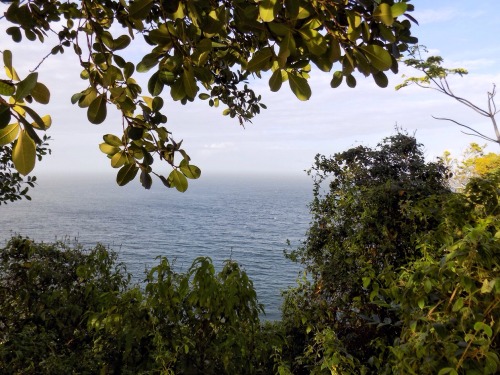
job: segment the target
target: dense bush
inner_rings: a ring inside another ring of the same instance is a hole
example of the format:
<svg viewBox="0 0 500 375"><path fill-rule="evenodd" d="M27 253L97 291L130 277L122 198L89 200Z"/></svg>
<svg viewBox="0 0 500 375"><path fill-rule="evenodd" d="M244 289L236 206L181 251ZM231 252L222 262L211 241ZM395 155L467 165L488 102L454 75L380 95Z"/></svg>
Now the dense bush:
<svg viewBox="0 0 500 375"><path fill-rule="evenodd" d="M258 316L263 311L251 281L235 262L227 261L219 273L208 258L197 258L185 273L176 272L164 257L148 272L142 286L132 285L124 267L116 262L116 255L100 245L89 251L63 243L41 244L19 237L12 238L0 252L0 374L66 374L70 373L133 374L388 374L459 375L493 374L500 372L500 174L498 170L470 179L463 190L452 192L447 185L448 172L442 163L425 163L421 146L410 136L399 134L387 139L375 149L357 147L329 158L317 157L313 171L315 178L315 198L311 205L313 220L304 245L288 257L306 264L306 275L295 287L285 292L282 322L261 324Z"/></svg>
<svg viewBox="0 0 500 375"><path fill-rule="evenodd" d="M373 292L367 288L368 280L375 275L405 266L417 259L421 253L415 242L419 234L435 226L436 218L425 221L402 211L402 203L415 202L430 196L445 197L450 193L446 183L447 171L441 163L429 163L424 160L422 146L412 137L402 133L386 139L374 149L360 146L330 157L318 156L311 172L315 178L314 199L311 205L313 220L303 246L289 256L305 264L312 280L288 292L284 309L284 322L292 339L291 356L298 359L292 367L295 373L308 373L317 360L324 357L313 355L304 358L304 347L317 347L317 334L325 336L322 342L333 333L341 347L337 346L338 350L347 352L345 362L349 366L366 366L377 352L377 347L373 345L376 339L391 343L400 333L400 327L394 324L397 319L392 309L385 308L372 302Z"/></svg>
<svg viewBox="0 0 500 375"><path fill-rule="evenodd" d="M121 265L115 263L117 256L100 245L90 251L60 243L52 244L35 244L31 240L15 237L0 252L0 372L31 374L105 373L254 374L273 372L273 346L281 347L282 341L276 333L278 328L271 324L260 325L259 314L263 311L251 281L235 262L227 262L218 274L208 258L197 258L187 273L175 273L164 257L148 274L143 289L130 284L130 278Z"/></svg>

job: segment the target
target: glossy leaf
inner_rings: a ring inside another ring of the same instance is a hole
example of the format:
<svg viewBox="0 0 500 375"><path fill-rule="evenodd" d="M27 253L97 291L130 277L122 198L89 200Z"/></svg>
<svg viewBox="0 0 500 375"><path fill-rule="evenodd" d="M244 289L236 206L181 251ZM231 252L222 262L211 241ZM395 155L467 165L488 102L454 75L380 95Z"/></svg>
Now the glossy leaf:
<svg viewBox="0 0 500 375"><path fill-rule="evenodd" d="M129 10L129 16L132 18L138 19L142 19L146 18L151 10L154 3L154 1L152 0L136 0L130 5Z"/></svg>
<svg viewBox="0 0 500 375"><path fill-rule="evenodd" d="M378 5L373 14L374 18L385 24L387 26L392 26L393 22L394 22L394 18L392 14L391 7L388 3L382 3Z"/></svg>
<svg viewBox="0 0 500 375"><path fill-rule="evenodd" d="M18 77L17 73L12 64L12 54L10 50L4 50L3 53L3 59L5 67L5 71L6 71L8 77L13 80L18 81L20 80L19 75Z"/></svg>
<svg viewBox="0 0 500 375"><path fill-rule="evenodd" d="M92 102L89 107L87 113L88 120L93 124L101 124L105 120L107 115L106 100L106 95L102 94L96 97Z"/></svg>
<svg viewBox="0 0 500 375"><path fill-rule="evenodd" d="M251 72L257 72L263 70L268 70L271 65L271 59L273 56L273 52L271 48L267 47L255 53L253 57L249 62L247 66L247 70Z"/></svg>
<svg viewBox="0 0 500 375"><path fill-rule="evenodd" d="M375 45L368 45L364 46L360 46L359 48L369 60L372 66L381 71L387 70L391 67L392 63L391 55L382 47Z"/></svg>
<svg viewBox="0 0 500 375"><path fill-rule="evenodd" d="M12 160L16 169L20 174L25 175L29 174L33 169L35 165L36 159L36 145L32 138L28 134L25 130L21 130L21 131L13 147L12 152Z"/></svg>
<svg viewBox="0 0 500 375"><path fill-rule="evenodd" d="M112 134L107 134L103 136L103 140L108 144L115 147L119 147L123 146L123 144L122 140L118 137Z"/></svg>
<svg viewBox="0 0 500 375"><path fill-rule="evenodd" d="M189 164L186 160L182 160L180 164L180 170L187 178L192 179L196 179L200 177L201 175L201 171L197 166Z"/></svg>
<svg viewBox="0 0 500 375"><path fill-rule="evenodd" d="M382 88L386 88L388 85L388 79L386 75L382 72L377 72L379 73L373 74L373 77L377 85Z"/></svg>
<svg viewBox="0 0 500 375"><path fill-rule="evenodd" d="M112 155L114 155L120 151L120 148L115 146L110 145L107 143L102 143L99 145L99 149L104 153L111 156Z"/></svg>
<svg viewBox="0 0 500 375"><path fill-rule="evenodd" d="M402 15L406 12L408 7L407 3L403 2L399 2L394 4L391 6L391 11L392 17L398 17Z"/></svg>
<svg viewBox="0 0 500 375"><path fill-rule="evenodd" d="M180 192L184 192L187 190L188 186L188 182L185 176L179 171L175 169L168 175L168 180L170 187L174 187Z"/></svg>
<svg viewBox="0 0 500 375"><path fill-rule="evenodd" d="M38 73L34 72L35 73L30 73L25 79L18 83L16 91L14 95L14 99L18 101L23 100L26 96L30 95L32 91L35 87L37 83L38 75Z"/></svg>
<svg viewBox="0 0 500 375"><path fill-rule="evenodd" d="M125 185L134 179L139 169L135 164L126 164L118 171L116 180L118 185L120 186L124 186Z"/></svg>
<svg viewBox="0 0 500 375"><path fill-rule="evenodd" d="M123 166L123 165L127 163L128 159L126 152L124 150L120 150L120 151L114 154L111 159L111 166L114 168L119 168Z"/></svg>
<svg viewBox="0 0 500 375"><path fill-rule="evenodd" d="M292 91L299 100L304 101L308 100L311 96L311 90L309 85L306 79L294 74L290 73L288 75L289 80L289 84Z"/></svg>
<svg viewBox="0 0 500 375"><path fill-rule="evenodd" d="M50 92L48 88L43 84L39 82L37 82L31 92L31 95L36 102L43 104L48 104L50 100Z"/></svg>
<svg viewBox="0 0 500 375"><path fill-rule="evenodd" d="M9 96L13 95L15 91L15 86L11 83L7 81L1 80L0 81L0 95Z"/></svg>
<svg viewBox="0 0 500 375"><path fill-rule="evenodd" d="M336 71L334 74L330 84L332 88L336 88L340 86L343 80L343 75L341 71Z"/></svg>
<svg viewBox="0 0 500 375"><path fill-rule="evenodd" d="M279 1L277 0L263 0L259 2L259 14L263 22L269 22L273 21L276 15L277 7L278 4L279 6Z"/></svg>
<svg viewBox="0 0 500 375"><path fill-rule="evenodd" d="M0 107L0 129L4 128L6 126L10 123L11 119L12 116L10 111L10 107L4 106L5 107Z"/></svg>
<svg viewBox="0 0 500 375"><path fill-rule="evenodd" d="M283 79L282 81L282 76L281 69L276 69L278 70L274 71L270 78L269 83L269 84L271 91L275 92L279 91L282 85Z"/></svg>
<svg viewBox="0 0 500 375"><path fill-rule="evenodd" d="M17 137L19 133L20 127L18 123L14 123L8 125L2 129L0 129L0 146L3 146L8 144L14 141Z"/></svg>

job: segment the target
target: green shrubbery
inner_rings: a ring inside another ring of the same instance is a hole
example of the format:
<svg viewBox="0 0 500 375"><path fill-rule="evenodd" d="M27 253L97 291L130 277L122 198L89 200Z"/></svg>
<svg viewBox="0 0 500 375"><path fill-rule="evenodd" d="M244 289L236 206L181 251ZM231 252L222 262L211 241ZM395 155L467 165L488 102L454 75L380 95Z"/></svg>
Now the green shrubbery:
<svg viewBox="0 0 500 375"><path fill-rule="evenodd" d="M118 373L247 374L272 373L273 344L280 347L281 343L271 324L261 326L259 319L262 306L257 303L257 297L251 281L235 262L228 262L218 274L208 258L197 258L187 273L175 273L165 258L147 274L145 289L132 285L129 276L121 265L116 265L116 255L100 245L88 252L62 243L50 244L35 244L31 240L15 237L1 250L0 281L0 373L60 374L77 373Z"/></svg>
<svg viewBox="0 0 500 375"><path fill-rule="evenodd" d="M493 374L499 372L500 290L500 216L499 197L500 175L496 171L470 180L463 192L453 192L448 187L449 172L442 164L425 162L421 147L413 137L399 134L387 139L375 149L357 147L329 158L318 157L313 171L315 175L315 198L311 205L313 220L304 245L288 256L305 264L307 275L298 285L285 293L282 322L263 323L258 319L262 309L251 281L235 262L227 262L219 273L208 258L198 258L186 273L175 272L164 257L147 274L143 287L134 285L114 254L100 245L89 251L62 243L39 244L15 236L0 252L0 372L31 374L101 373L202 374Z"/></svg>

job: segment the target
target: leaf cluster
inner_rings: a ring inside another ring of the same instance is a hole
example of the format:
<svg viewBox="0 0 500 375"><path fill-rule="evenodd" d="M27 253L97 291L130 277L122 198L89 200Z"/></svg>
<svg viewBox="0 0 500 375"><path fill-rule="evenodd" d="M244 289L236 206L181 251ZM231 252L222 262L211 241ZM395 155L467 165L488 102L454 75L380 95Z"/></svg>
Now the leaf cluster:
<svg viewBox="0 0 500 375"><path fill-rule="evenodd" d="M7 32L15 42L25 43L24 39L45 43L48 33L55 33L60 41L50 52L55 56L69 50L77 55L82 69L81 78L88 81L88 87L72 97L72 103L86 109L89 122L99 125L105 121L110 107L118 111L122 118L122 135L106 135L101 150L110 157L112 167L118 168L117 181L119 185L127 184L139 174L142 185L149 189L154 174L167 186L184 192L188 187L187 179L199 177L200 171L165 126L167 119L163 106L165 97L186 104L197 99L206 100L211 107L225 106L223 114L238 119L240 124L251 120L265 106L247 83L250 77L262 77L263 72L272 71L269 83L272 91L278 91L287 80L291 90L300 100L308 100L312 93L308 81L312 64L324 72L331 72L335 63L339 67L332 76L332 87L338 87L344 79L350 87L356 86L354 71L373 78L380 87L387 86L387 70L397 71L399 55L417 40L410 33L413 7L409 0L353 1L266 0L260 1L156 0L91 0L71 2L33 0L25 3L14 0L5 13L5 20L11 24ZM0 102L0 112L3 119L10 115L19 101L30 96L37 100L37 93L49 94L46 86L41 91L34 72L17 84L12 74L0 82L0 95L13 95L17 103ZM31 171L36 134L23 122L22 129L16 127L16 137L26 161L16 158L16 168L25 175ZM150 49L137 61L128 61L125 52L133 48L136 37L144 39ZM172 172L166 173L151 166L155 158L171 166ZM136 73L150 73L147 88L137 84ZM4 60L7 71L12 73L10 59Z"/></svg>

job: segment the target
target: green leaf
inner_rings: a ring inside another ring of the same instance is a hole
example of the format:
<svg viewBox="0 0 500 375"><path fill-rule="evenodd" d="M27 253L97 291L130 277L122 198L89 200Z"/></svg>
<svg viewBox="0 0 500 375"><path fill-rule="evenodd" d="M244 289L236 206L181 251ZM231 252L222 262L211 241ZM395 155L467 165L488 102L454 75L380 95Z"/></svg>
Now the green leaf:
<svg viewBox="0 0 500 375"><path fill-rule="evenodd" d="M39 82L37 82L31 92L33 99L39 103L44 104L48 104L50 100L50 92L48 88L43 84Z"/></svg>
<svg viewBox="0 0 500 375"><path fill-rule="evenodd" d="M342 71L336 71L333 75L333 77L330 84L332 88L336 88L339 87L343 80L343 75Z"/></svg>
<svg viewBox="0 0 500 375"><path fill-rule="evenodd" d="M99 146L100 151L108 155L114 155L120 151L120 148L115 146L113 146L107 143L101 143Z"/></svg>
<svg viewBox="0 0 500 375"><path fill-rule="evenodd" d="M170 187L174 187L180 192L184 192L187 190L188 186L188 182L186 178L182 173L175 169L169 174L168 180Z"/></svg>
<svg viewBox="0 0 500 375"><path fill-rule="evenodd" d="M282 85L283 79L282 81L282 76L281 69L277 69L277 70L273 72L272 76L270 77L269 84L271 91L275 92L279 91Z"/></svg>
<svg viewBox="0 0 500 375"><path fill-rule="evenodd" d="M103 136L103 140L108 144L112 146L119 147L123 146L123 144L122 140L118 137L112 134L107 134Z"/></svg>
<svg viewBox="0 0 500 375"><path fill-rule="evenodd" d="M368 286L369 286L371 282L371 278L369 277L364 277L362 278L363 286L364 288L368 288Z"/></svg>
<svg viewBox="0 0 500 375"><path fill-rule="evenodd" d="M483 331L488 337L492 337L493 332L491 327L488 325L482 322L476 322L474 325L474 330L477 331Z"/></svg>
<svg viewBox="0 0 500 375"><path fill-rule="evenodd" d="M34 127L37 128L41 130L46 130L46 125L44 121L34 110L29 107L25 106L20 106L28 113L35 123Z"/></svg>
<svg viewBox="0 0 500 375"><path fill-rule="evenodd" d="M154 1L152 0L136 0L130 5L129 10L129 16L132 18L141 20L146 18L149 14L153 5Z"/></svg>
<svg viewBox="0 0 500 375"><path fill-rule="evenodd" d="M438 375L447 375L445 374L454 375L458 375L457 371L453 368L449 367L445 368L442 368L438 373Z"/></svg>
<svg viewBox="0 0 500 375"><path fill-rule="evenodd" d="M0 80L0 95L9 96L13 95L15 91L15 87L12 83L2 80Z"/></svg>
<svg viewBox="0 0 500 375"><path fill-rule="evenodd" d="M247 70L251 72L257 72L263 70L267 70L271 67L272 63L271 59L273 56L273 52L270 47L266 47L258 51L257 51L249 62L247 66Z"/></svg>
<svg viewBox="0 0 500 375"><path fill-rule="evenodd" d="M18 83L16 92L13 97L17 101L23 100L26 96L30 95L36 84L37 83L38 73L34 72L35 73L30 73L25 79Z"/></svg>
<svg viewBox="0 0 500 375"><path fill-rule="evenodd" d="M496 280L494 279L490 281L487 279L486 278L483 282L482 286L480 291L482 294L489 293L493 290L495 283Z"/></svg>
<svg viewBox="0 0 500 375"><path fill-rule="evenodd" d="M391 8L392 17L398 17L404 14L407 10L407 3L403 2L399 2L392 5Z"/></svg>
<svg viewBox="0 0 500 375"><path fill-rule="evenodd" d="M7 35L11 35L11 36L14 42L19 43L22 39L22 35L19 27L11 27L6 30Z"/></svg>
<svg viewBox="0 0 500 375"><path fill-rule="evenodd" d="M188 98L194 99L196 96L198 89L195 78L193 72L193 70L189 67L183 70L182 79L185 92Z"/></svg>
<svg viewBox="0 0 500 375"><path fill-rule="evenodd" d="M106 100L106 94L101 94L96 97L92 102L89 107L87 113L88 120L93 124L101 124L105 120L107 115Z"/></svg>
<svg viewBox="0 0 500 375"><path fill-rule="evenodd" d="M311 90L309 85L306 79L294 74L290 73L288 74L290 87L292 91L299 100L304 101L308 100L311 95Z"/></svg>
<svg viewBox="0 0 500 375"><path fill-rule="evenodd" d="M141 72L142 73L147 72L152 68L157 65L159 61L158 60L159 55L156 53L151 53L146 55L145 55L139 63L138 63L136 68L137 72Z"/></svg>
<svg viewBox="0 0 500 375"><path fill-rule="evenodd" d="M124 150L120 150L120 151L114 154L111 159L111 166L114 168L119 168L123 166L123 165L127 163L128 159L126 152Z"/></svg>
<svg viewBox="0 0 500 375"><path fill-rule="evenodd" d="M25 130L22 130L19 136L14 144L12 151L12 160L17 171L24 176L30 173L33 169L35 165L36 159L36 145L32 138L28 134Z"/></svg>
<svg viewBox="0 0 500 375"><path fill-rule="evenodd" d="M356 81L355 77L351 74L350 73L347 77L346 75L346 82L348 86L348 87L353 88L356 86Z"/></svg>
<svg viewBox="0 0 500 375"><path fill-rule="evenodd" d="M18 123L14 123L8 125L2 129L0 129L0 146L3 146L8 144L12 142L17 138L20 128Z"/></svg>
<svg viewBox="0 0 500 375"><path fill-rule="evenodd" d="M181 171L187 178L192 179L196 179L200 177L201 175L201 171L197 166L189 164L186 160L182 160L179 166Z"/></svg>
<svg viewBox="0 0 500 375"><path fill-rule="evenodd" d="M145 189L150 189L152 185L152 179L150 175L150 174L143 170L140 175L140 181L142 185Z"/></svg>
<svg viewBox="0 0 500 375"><path fill-rule="evenodd" d="M367 58L372 66L377 69L381 71L387 70L391 67L392 63L391 55L383 47L376 45L368 45L364 46L360 46L359 48L364 54Z"/></svg>
<svg viewBox="0 0 500 375"><path fill-rule="evenodd" d="M4 128L6 126L10 123L11 119L12 115L11 117L10 107L6 106L1 107L0 105L0 129Z"/></svg>
<svg viewBox="0 0 500 375"><path fill-rule="evenodd" d="M383 23L387 26L391 26L393 24L394 18L392 14L391 6L390 5L386 3L382 3L375 9L373 13L373 17L377 20Z"/></svg>
<svg viewBox="0 0 500 375"><path fill-rule="evenodd" d="M379 72L373 75L375 82L379 87L384 88L388 86L388 79L386 75L382 72Z"/></svg>
<svg viewBox="0 0 500 375"><path fill-rule="evenodd" d="M158 71L151 76L148 82L148 91L151 95L156 96L160 95L163 90L164 86L164 82L161 78L161 71Z"/></svg>
<svg viewBox="0 0 500 375"><path fill-rule="evenodd" d="M421 309L423 309L425 306L425 302L424 298L420 298L417 302L418 307Z"/></svg>
<svg viewBox="0 0 500 375"><path fill-rule="evenodd" d="M269 22L273 21L276 15L277 11L277 6L280 3L276 0L263 0L259 2L259 14L263 22Z"/></svg>
<svg viewBox="0 0 500 375"><path fill-rule="evenodd" d="M131 40L129 36L127 35L122 35L117 38L118 39L113 40L112 46L113 48L113 50L120 50L125 48L130 44Z"/></svg>
<svg viewBox="0 0 500 375"><path fill-rule="evenodd" d="M135 164L127 164L122 167L118 172L116 181L119 186L123 186L125 185L134 179L139 169Z"/></svg>

